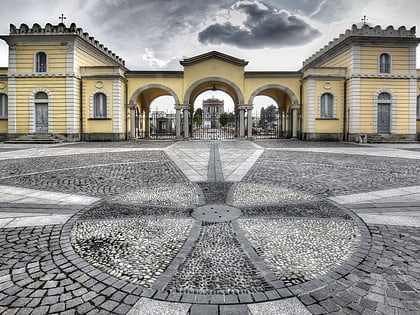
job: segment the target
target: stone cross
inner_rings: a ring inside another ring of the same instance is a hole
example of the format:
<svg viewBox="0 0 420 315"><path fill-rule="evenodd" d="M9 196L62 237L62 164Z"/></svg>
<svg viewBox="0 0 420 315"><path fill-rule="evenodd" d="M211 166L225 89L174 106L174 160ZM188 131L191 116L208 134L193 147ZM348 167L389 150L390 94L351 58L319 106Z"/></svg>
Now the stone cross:
<svg viewBox="0 0 420 315"><path fill-rule="evenodd" d="M59 19L61 19L61 23L65 24L64 23L64 21L66 18L63 13L60 18L59 16Z"/></svg>

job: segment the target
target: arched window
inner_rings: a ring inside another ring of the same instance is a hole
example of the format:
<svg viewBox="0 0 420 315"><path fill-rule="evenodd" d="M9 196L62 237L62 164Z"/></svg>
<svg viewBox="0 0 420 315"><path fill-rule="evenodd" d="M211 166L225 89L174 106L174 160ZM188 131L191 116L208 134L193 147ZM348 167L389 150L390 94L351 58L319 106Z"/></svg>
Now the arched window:
<svg viewBox="0 0 420 315"><path fill-rule="evenodd" d="M417 98L417 105L416 109L417 107L416 113L417 113L416 115L417 119L420 119L420 94Z"/></svg>
<svg viewBox="0 0 420 315"><path fill-rule="evenodd" d="M325 93L321 95L320 102L320 118L333 118L334 98L334 96L330 93Z"/></svg>
<svg viewBox="0 0 420 315"><path fill-rule="evenodd" d="M380 73L391 73L391 56L387 53L382 53L379 58L380 65L379 69Z"/></svg>
<svg viewBox="0 0 420 315"><path fill-rule="evenodd" d="M107 99L105 94L101 93L97 93L94 95L93 102L93 118L106 118L107 116Z"/></svg>
<svg viewBox="0 0 420 315"><path fill-rule="evenodd" d="M47 57L46 53L42 52L38 52L36 55L36 72L46 72L47 70Z"/></svg>
<svg viewBox="0 0 420 315"><path fill-rule="evenodd" d="M0 93L0 118L5 119L9 118L8 117L8 98L6 94Z"/></svg>

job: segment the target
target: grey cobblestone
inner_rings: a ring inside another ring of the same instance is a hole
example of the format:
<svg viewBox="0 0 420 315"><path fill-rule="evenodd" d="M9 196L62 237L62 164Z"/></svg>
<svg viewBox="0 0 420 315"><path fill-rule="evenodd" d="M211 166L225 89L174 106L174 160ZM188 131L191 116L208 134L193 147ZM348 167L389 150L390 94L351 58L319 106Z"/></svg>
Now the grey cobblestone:
<svg viewBox="0 0 420 315"><path fill-rule="evenodd" d="M237 202L242 211L242 219L251 220L290 218L312 219L339 222L353 222L354 217L346 212L338 211L323 201L324 197L420 184L420 166L417 160L320 153L266 150L241 183L237 185L237 194L231 194L232 183L199 183L193 186L163 151L146 151L73 155L58 157L28 158L21 160L4 160L0 165L0 184L102 197L108 200L81 213L67 225L0 229L0 314L50 314L57 312L64 314L126 314L142 296L164 301L195 303L190 312L207 306L218 314L230 312L230 305L239 303L243 312L246 304L295 296L313 313L364 314L419 314L418 294L420 290L419 231L413 228L369 225L369 235L361 233L361 237L370 240L361 245L365 251L360 250L335 272L319 276L312 282L286 287L279 280L274 287L265 287L259 293L249 289L240 294L197 294L205 285L198 286L190 293L192 281L182 288L173 286L170 290L151 289L126 282L93 267L73 251L70 241L63 236L70 233L69 227L77 222L110 221L126 221L147 216L151 220L186 220L197 202L193 197L196 187L201 188L205 201L215 203ZM236 236L219 230L207 239L209 248L224 238L238 252L236 259L245 253L234 240ZM292 147L310 144L298 142L266 142L256 142L263 147L283 146ZM194 273L195 278L208 278L215 274L204 262L204 267ZM188 257L173 278L180 281L182 272L194 270ZM148 201L146 197L155 194L160 187L172 197ZM225 253L233 251L230 246L220 246L225 250L219 255L234 265L238 264ZM256 268L240 276L256 280ZM176 202L169 202L176 194L176 188L182 188L183 193ZM190 243L190 256L204 243ZM208 261L216 261L219 253L213 252ZM90 144L78 144L73 147L89 147ZM264 232L275 233L276 229L268 229ZM91 145L107 147L108 143ZM134 147L140 143L126 144Z"/></svg>

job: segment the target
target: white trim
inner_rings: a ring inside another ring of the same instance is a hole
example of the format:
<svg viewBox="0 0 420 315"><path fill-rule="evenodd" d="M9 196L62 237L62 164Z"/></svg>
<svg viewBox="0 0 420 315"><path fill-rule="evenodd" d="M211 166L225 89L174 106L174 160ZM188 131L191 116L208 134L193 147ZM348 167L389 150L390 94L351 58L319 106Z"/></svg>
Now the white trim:
<svg viewBox="0 0 420 315"><path fill-rule="evenodd" d="M6 96L5 101L6 99L5 110L6 111L8 112L8 97L7 93L3 92L0 92L0 98L1 100L1 96L4 95ZM8 119L8 114L4 115L0 115L0 119ZM1 107L2 105L0 102L0 110L1 112Z"/></svg>
<svg viewBox="0 0 420 315"><path fill-rule="evenodd" d="M307 102L306 109L307 122L306 126L307 132L310 133L315 132L315 109L316 87L316 83L314 79L311 79L307 81L307 99L306 104Z"/></svg>
<svg viewBox="0 0 420 315"><path fill-rule="evenodd" d="M390 104L390 133L395 133L397 120L396 105L396 99L395 94L392 90L386 89L380 89L375 93L373 102L373 133L378 133L378 103L385 104ZM391 96L391 100L387 101L388 100L378 100L378 96L382 93L387 93Z"/></svg>
<svg viewBox="0 0 420 315"><path fill-rule="evenodd" d="M410 46L410 52L409 50L410 58L410 75L413 76L417 77L417 72L416 51L416 47L414 46Z"/></svg>
<svg viewBox="0 0 420 315"><path fill-rule="evenodd" d="M8 69L9 75L17 72L17 59L16 46L9 46L9 54Z"/></svg>
<svg viewBox="0 0 420 315"><path fill-rule="evenodd" d="M68 77L66 79L66 109L65 107L66 113L66 132L70 134L79 133L79 124L78 91L78 87L79 89L78 83L79 83L77 79Z"/></svg>
<svg viewBox="0 0 420 315"><path fill-rule="evenodd" d="M408 133L411 134L416 134L417 130L416 122L417 118L417 88L417 80L413 79L411 81L410 79L409 96L409 100L408 123Z"/></svg>
<svg viewBox="0 0 420 315"><path fill-rule="evenodd" d="M353 78L349 80L349 89L350 93L349 98L349 132L352 133L359 133L360 131L360 78Z"/></svg>
<svg viewBox="0 0 420 315"><path fill-rule="evenodd" d="M38 88L33 90L32 91L29 98L29 132L32 133L36 133L36 127L35 106L35 95L39 92L43 92L47 94L48 96L48 133L53 133L53 98L52 94L48 89L42 88Z"/></svg>
<svg viewBox="0 0 420 315"><path fill-rule="evenodd" d="M110 98L109 96L105 91L101 90L95 90L90 96L90 109L89 118L91 118L93 119L97 117L94 117L94 106L93 99L95 94L100 93L104 94L106 96L107 106L106 108L107 112L107 116L104 118L110 118Z"/></svg>
<svg viewBox="0 0 420 315"><path fill-rule="evenodd" d="M8 133L16 133L16 79L14 78L9 78L8 81Z"/></svg>
<svg viewBox="0 0 420 315"><path fill-rule="evenodd" d="M361 70L360 63L360 46L354 45L353 45L350 50L350 66L349 68L350 74L359 74Z"/></svg>
<svg viewBox="0 0 420 315"><path fill-rule="evenodd" d="M113 110L112 117L113 132L115 133L119 133L123 132L122 123L122 92L121 81L118 79L114 79L113 82L113 89L112 110Z"/></svg>

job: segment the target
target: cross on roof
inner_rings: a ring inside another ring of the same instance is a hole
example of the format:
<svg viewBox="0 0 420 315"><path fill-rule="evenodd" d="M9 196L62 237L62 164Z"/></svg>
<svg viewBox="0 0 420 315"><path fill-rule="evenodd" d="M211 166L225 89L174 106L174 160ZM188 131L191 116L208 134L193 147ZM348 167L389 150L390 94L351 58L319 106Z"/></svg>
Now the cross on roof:
<svg viewBox="0 0 420 315"><path fill-rule="evenodd" d="M64 20L67 18L63 15L65 14L60 14L62 15L58 18L61 19L61 23L65 24L64 23Z"/></svg>
<svg viewBox="0 0 420 315"><path fill-rule="evenodd" d="M368 20L366 16L365 14L361 20L363 21L363 25L366 25L367 24L367 20Z"/></svg>

